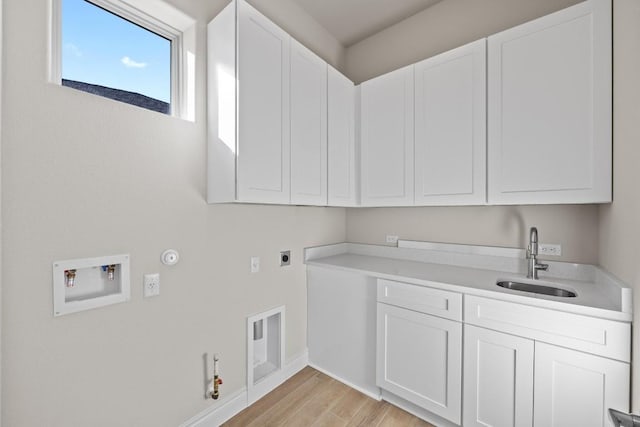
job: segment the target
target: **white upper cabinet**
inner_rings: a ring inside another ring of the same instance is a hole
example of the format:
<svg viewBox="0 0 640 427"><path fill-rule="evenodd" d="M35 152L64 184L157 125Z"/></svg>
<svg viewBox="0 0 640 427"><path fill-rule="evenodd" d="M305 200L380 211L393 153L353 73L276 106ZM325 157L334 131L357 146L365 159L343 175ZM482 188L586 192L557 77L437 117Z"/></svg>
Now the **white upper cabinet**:
<svg viewBox="0 0 640 427"><path fill-rule="evenodd" d="M488 172L489 204L595 203L612 201L612 131L611 0L589 0L569 8L505 31L488 38Z"/></svg>
<svg viewBox="0 0 640 427"><path fill-rule="evenodd" d="M246 3L241 0L238 4L238 107L238 128L237 189L238 199L242 201L262 203L289 203L290 178L289 173L290 140L289 127L290 114L289 93L289 50L290 36Z"/></svg>
<svg viewBox="0 0 640 427"><path fill-rule="evenodd" d="M320 205L327 205L327 63L292 38L291 43L290 91L291 107L291 204Z"/></svg>
<svg viewBox="0 0 640 427"><path fill-rule="evenodd" d="M207 25L207 140L208 144L207 155L207 202L212 203L224 203L236 201L236 160L237 148L236 127L237 123L236 110L237 105L236 92L236 6L234 2L226 7Z"/></svg>
<svg viewBox="0 0 640 427"><path fill-rule="evenodd" d="M208 192L208 201L212 203L240 201L244 202L288 204L290 197L290 104L289 87L290 55L290 36L242 0L230 3L208 26Z"/></svg>
<svg viewBox="0 0 640 427"><path fill-rule="evenodd" d="M366 206L400 206L413 205L414 192L413 188L414 178L413 156L414 144L414 70L412 65L364 82L361 86L361 205Z"/></svg>
<svg viewBox="0 0 640 427"><path fill-rule="evenodd" d="M486 203L486 40L482 39L415 64L415 205L469 205Z"/></svg>
<svg viewBox="0 0 640 427"><path fill-rule="evenodd" d="M329 65L328 67L328 204L332 206L356 206L358 202L357 197L356 160L355 119L355 84Z"/></svg>
<svg viewBox="0 0 640 427"><path fill-rule="evenodd" d="M362 83L359 88L242 0L234 0L208 25L208 202L213 203L237 202L345 206L392 206L605 203L612 201L612 67L611 0L590 0Z"/></svg>
<svg viewBox="0 0 640 427"><path fill-rule="evenodd" d="M230 3L208 26L208 202L213 203L238 202L284 204L327 205L327 64L243 0ZM350 99L349 104L353 109L354 100Z"/></svg>

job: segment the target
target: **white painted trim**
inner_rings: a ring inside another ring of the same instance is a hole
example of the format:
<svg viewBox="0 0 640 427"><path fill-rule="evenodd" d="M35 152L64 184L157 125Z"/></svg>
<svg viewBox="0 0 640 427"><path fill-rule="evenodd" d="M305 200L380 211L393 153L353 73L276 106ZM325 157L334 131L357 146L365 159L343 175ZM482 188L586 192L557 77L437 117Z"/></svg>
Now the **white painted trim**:
<svg viewBox="0 0 640 427"><path fill-rule="evenodd" d="M308 358L308 349L305 348L304 350L293 357L287 361L283 370L285 373L286 379L288 379L309 365Z"/></svg>
<svg viewBox="0 0 640 427"><path fill-rule="evenodd" d="M286 310L285 306L281 306L247 317L247 387L247 395L248 405L252 404L286 380L284 370L285 362L284 358L285 348L285 328ZM280 325L280 337L279 366L274 372L270 373L264 378L254 381L254 377L253 354L254 350L253 339L253 328L254 322L263 320L266 325L268 317L280 315L279 327Z"/></svg>
<svg viewBox="0 0 640 427"><path fill-rule="evenodd" d="M304 251L304 262L309 261L314 259L343 254L348 252L348 243L339 243L337 244L327 245L305 248Z"/></svg>
<svg viewBox="0 0 640 427"><path fill-rule="evenodd" d="M525 253L524 249L503 247L482 246L474 245L456 244L406 240L398 240L398 248L403 248L429 250L444 252L448 252L473 255L482 255L506 257L519 258L524 257Z"/></svg>
<svg viewBox="0 0 640 427"><path fill-rule="evenodd" d="M389 392L382 390L382 400L386 401L399 408L404 410L409 413L436 426L443 427L458 427L458 425L448 420L430 412Z"/></svg>
<svg viewBox="0 0 640 427"><path fill-rule="evenodd" d="M214 406L203 411L181 424L180 427L217 427L242 411L249 406L247 388L242 389L226 398L216 402L218 406ZM308 366L308 350L306 349L289 360L282 370L282 382L286 381L305 367Z"/></svg>
<svg viewBox="0 0 640 427"><path fill-rule="evenodd" d="M595 282L604 284L612 289L614 293L620 292L621 300L621 311L625 313L633 313L633 289L627 284L608 271L601 267L594 267Z"/></svg>
<svg viewBox="0 0 640 427"><path fill-rule="evenodd" d="M332 373L331 372L319 367L311 362L309 362L308 366L346 385L351 388L360 392L365 395L374 399L378 401L382 400L382 396L380 388L378 389L378 393L374 393L351 382L344 379L343 378Z"/></svg>
<svg viewBox="0 0 640 427"><path fill-rule="evenodd" d="M61 75L62 37L61 19L62 4L62 0L50 0L48 3L48 59L47 57L49 66L48 71L48 81L60 85L61 83Z"/></svg>
<svg viewBox="0 0 640 427"><path fill-rule="evenodd" d="M153 1L127 0L88 0L88 2L128 20L141 26L155 33L171 40L181 36L180 34L196 22L177 9L159 0Z"/></svg>
<svg viewBox="0 0 640 427"><path fill-rule="evenodd" d="M213 406L203 411L180 425L180 427L216 427L225 422L243 410L247 407L247 393L246 388L243 388L229 397L217 402L217 406Z"/></svg>
<svg viewBox="0 0 640 427"><path fill-rule="evenodd" d="M1 371L2 361L3 347L1 343L2 341L2 301L2 258L3 260L2 251L2 245L0 244L0 414L2 414L2 369ZM2 100L2 76L4 48L2 35L3 31L2 25L3 19L3 0L0 0L0 100ZM2 130L2 120L1 101L0 104L0 135L2 135L1 128ZM2 218L0 214L0 243L2 242ZM1 211L1 189L0 191L0 213ZM2 424L2 418L0 415L0 427ZM0 184L0 190L2 187Z"/></svg>

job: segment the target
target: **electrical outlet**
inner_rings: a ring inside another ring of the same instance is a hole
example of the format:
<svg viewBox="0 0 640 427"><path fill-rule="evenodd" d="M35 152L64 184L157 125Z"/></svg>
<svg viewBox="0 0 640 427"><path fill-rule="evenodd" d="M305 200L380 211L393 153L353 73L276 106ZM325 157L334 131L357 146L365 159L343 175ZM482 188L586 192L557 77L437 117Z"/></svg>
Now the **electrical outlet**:
<svg viewBox="0 0 640 427"><path fill-rule="evenodd" d="M386 243L395 244L397 244L399 237L396 235L386 235Z"/></svg>
<svg viewBox="0 0 640 427"><path fill-rule="evenodd" d="M559 244L544 244L540 243L538 248L538 252L540 256L561 256L562 252L561 245Z"/></svg>
<svg viewBox="0 0 640 427"><path fill-rule="evenodd" d="M286 251L284 251L280 252L280 266L286 266L290 265L291 261L290 249Z"/></svg>
<svg viewBox="0 0 640 427"><path fill-rule="evenodd" d="M154 274L144 274L144 297L149 297L156 296L160 294L160 276L158 272Z"/></svg>
<svg viewBox="0 0 640 427"><path fill-rule="evenodd" d="M260 271L260 257L251 257L250 264L250 269L251 273L256 273Z"/></svg>

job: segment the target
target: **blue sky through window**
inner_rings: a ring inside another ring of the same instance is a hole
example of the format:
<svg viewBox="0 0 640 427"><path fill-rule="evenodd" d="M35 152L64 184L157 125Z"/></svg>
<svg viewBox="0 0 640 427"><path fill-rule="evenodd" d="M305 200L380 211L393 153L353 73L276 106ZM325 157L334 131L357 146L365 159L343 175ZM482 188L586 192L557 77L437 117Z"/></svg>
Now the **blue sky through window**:
<svg viewBox="0 0 640 427"><path fill-rule="evenodd" d="M63 0L62 15L62 78L139 93L165 102L170 103L171 87L171 42L160 36L98 7L84 0Z"/></svg>

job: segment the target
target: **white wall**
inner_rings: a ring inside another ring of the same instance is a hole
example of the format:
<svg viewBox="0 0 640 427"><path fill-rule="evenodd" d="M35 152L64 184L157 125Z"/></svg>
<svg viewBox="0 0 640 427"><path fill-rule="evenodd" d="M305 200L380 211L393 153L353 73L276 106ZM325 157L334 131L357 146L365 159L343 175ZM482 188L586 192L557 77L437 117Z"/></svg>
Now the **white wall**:
<svg viewBox="0 0 640 427"><path fill-rule="evenodd" d="M636 0L614 0L614 185L614 204L600 206L600 249L599 258L602 265L620 278L634 287L634 319L632 381L633 394L632 407L636 413L640 412L640 337L637 326L640 321L640 192L639 188L640 176L638 169L640 162L640 27L640 3Z"/></svg>
<svg viewBox="0 0 640 427"><path fill-rule="evenodd" d="M552 260L566 260L576 262L597 263L598 253L598 208L594 206L567 205L563 206L428 207L402 208L373 208L349 209L347 215L347 241L374 244L385 244L385 235L396 235L403 239L453 243L525 248L528 242L530 226L538 226L540 241L544 243L556 243L562 245L562 257L553 257Z"/></svg>
<svg viewBox="0 0 640 427"><path fill-rule="evenodd" d="M2 327L3 323L2 320L3 316L2 303L2 246L0 243L0 415L2 412L2 372L1 368L2 362L2 353L3 349L2 344ZM3 0L0 0L0 138L2 133L2 76L2 65L4 61L3 50L3 38L2 36L3 32L2 27L3 17ZM1 166L0 168L0 242L2 242L2 217L1 213L2 209L1 190ZM0 426L3 424L0 416ZM0 154L0 166L1 164L1 152Z"/></svg>
<svg viewBox="0 0 640 427"><path fill-rule="evenodd" d="M337 69L342 70L345 66L345 50L343 46L316 21L311 17L293 0L246 0L254 7L288 32L291 36L318 55Z"/></svg>
<svg viewBox="0 0 640 427"><path fill-rule="evenodd" d="M204 400L203 354L221 353L222 398L242 388L245 382L245 316L283 304L287 307L287 359L306 348L306 291L302 247L345 241L345 209L237 205L211 206L205 204L206 165L205 116L205 25L224 5L225 1L176 0L172 3L198 19L197 122L191 123L51 84L46 83L47 1L6 0L4 5L5 45L2 146L3 286L2 357L2 421L5 426L41 427L70 426L175 426L215 403ZM52 317L52 261L121 253L131 253L132 301L57 318ZM161 273L161 296L150 299L142 299L142 274ZM163 267L158 256L169 246L180 251L181 262L174 267ZM286 14L287 2L280 2L280 10L295 28L309 21L302 16ZM292 267L277 267L279 250L292 249ZM249 274L249 257L262 256L262 272ZM336 56L335 43L325 43L326 36L318 38L327 58Z"/></svg>
<svg viewBox="0 0 640 427"><path fill-rule="evenodd" d="M401 67L509 28L522 23L567 7L582 0L487 0L479 1L457 0L444 0L360 42L348 47L346 55L346 73L353 80L358 83Z"/></svg>

